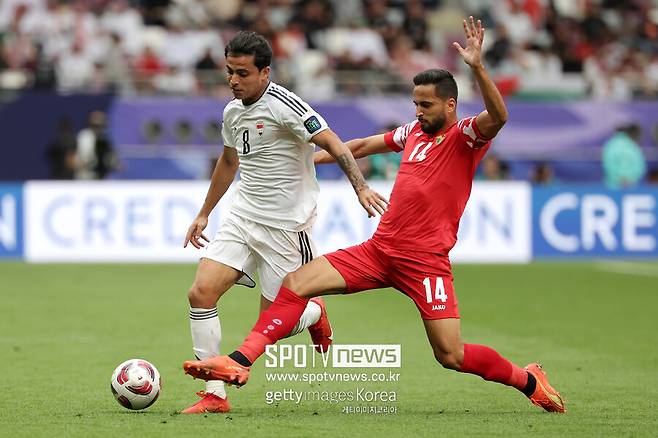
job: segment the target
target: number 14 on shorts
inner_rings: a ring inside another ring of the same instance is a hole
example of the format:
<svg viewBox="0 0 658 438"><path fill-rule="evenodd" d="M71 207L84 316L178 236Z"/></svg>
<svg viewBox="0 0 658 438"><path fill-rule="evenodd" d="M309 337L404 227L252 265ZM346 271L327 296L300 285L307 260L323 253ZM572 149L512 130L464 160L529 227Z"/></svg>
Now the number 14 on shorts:
<svg viewBox="0 0 658 438"><path fill-rule="evenodd" d="M448 296L445 291L443 280L441 277L436 277L435 281L434 294L432 294L432 282L430 277L426 277L423 281L423 285L425 286L425 290L427 303L431 303L433 301L440 301L443 303L447 303Z"/></svg>

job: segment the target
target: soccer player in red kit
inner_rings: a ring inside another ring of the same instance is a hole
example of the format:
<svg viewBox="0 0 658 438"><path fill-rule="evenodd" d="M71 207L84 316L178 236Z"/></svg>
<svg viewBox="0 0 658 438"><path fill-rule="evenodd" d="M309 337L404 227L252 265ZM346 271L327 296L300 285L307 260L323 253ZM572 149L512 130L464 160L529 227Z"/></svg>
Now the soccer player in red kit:
<svg viewBox="0 0 658 438"><path fill-rule="evenodd" d="M463 343L460 333L460 320L448 253L456 243L459 221L468 200L477 166L489 147L491 140L505 124L508 115L503 99L482 65L480 52L485 29L471 18L463 23L467 41L466 48L453 44L471 69L480 88L486 109L478 115L459 120L456 113L457 86L450 72L436 69L424 71L414 77L413 99L417 119L388 133L350 141L348 145L356 158L375 153L401 151L404 156L391 194L390 203L373 237L364 243L317 258L286 277L276 299L269 309L262 313L252 331L239 348L228 356L218 356L201 361L184 362L184 372L201 379L220 379L240 386L247 382L250 366L265 351L266 345L275 343L286 335L296 323L310 298L321 295L357 292L370 289L393 287L410 297L418 308L436 358L444 367L514 387L525 394L533 403L551 412L565 412L564 403L559 393L550 386L540 364L532 363L522 368L510 362L490 347ZM316 154L316 163L332 161L328 154L320 152Z"/></svg>

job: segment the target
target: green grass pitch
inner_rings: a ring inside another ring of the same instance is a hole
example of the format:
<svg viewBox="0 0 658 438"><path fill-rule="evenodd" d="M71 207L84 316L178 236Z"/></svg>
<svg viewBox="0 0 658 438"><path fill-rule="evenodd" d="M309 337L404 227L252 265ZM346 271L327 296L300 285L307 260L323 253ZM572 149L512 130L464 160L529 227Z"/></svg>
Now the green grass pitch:
<svg viewBox="0 0 658 438"><path fill-rule="evenodd" d="M201 383L182 374L181 363L192 356L185 294L196 270L194 265L30 265L18 263L0 263L0 349L1 359L0 436L73 436L194 436L430 436L658 436L658 263L613 264L572 262L523 265L456 265L455 283L460 305L464 340L489 345L521 366L533 360L543 363L551 381L567 400L567 415L545 414L513 389L443 369L434 360L415 307L409 299L391 290L373 291L347 297L331 297L326 300L337 343L390 343L403 345L400 382L359 384L353 383L294 384L266 382L262 360L254 368L250 382L244 388L228 390L234 411L226 415L183 416L176 413L196 400L194 392L202 389ZM111 395L108 382L115 365L134 356L153 361L163 376L163 390L159 400L145 412L131 412L122 408ZM320 401L265 404L267 390L354 390L357 386L397 392L397 414L347 414L340 411L347 403L335 405ZM242 340L257 317L258 292L237 286L220 301L224 352L231 351ZM309 343L305 332L292 340Z"/></svg>

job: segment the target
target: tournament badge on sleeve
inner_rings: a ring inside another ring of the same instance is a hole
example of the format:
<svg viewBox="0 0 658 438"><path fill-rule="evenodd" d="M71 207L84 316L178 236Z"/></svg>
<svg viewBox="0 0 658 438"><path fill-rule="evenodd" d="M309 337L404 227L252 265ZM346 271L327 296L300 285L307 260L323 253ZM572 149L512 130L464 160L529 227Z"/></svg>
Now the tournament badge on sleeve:
<svg viewBox="0 0 658 438"><path fill-rule="evenodd" d="M261 121L257 121L256 124L256 128L259 136L261 136L263 135L264 127L264 123Z"/></svg>

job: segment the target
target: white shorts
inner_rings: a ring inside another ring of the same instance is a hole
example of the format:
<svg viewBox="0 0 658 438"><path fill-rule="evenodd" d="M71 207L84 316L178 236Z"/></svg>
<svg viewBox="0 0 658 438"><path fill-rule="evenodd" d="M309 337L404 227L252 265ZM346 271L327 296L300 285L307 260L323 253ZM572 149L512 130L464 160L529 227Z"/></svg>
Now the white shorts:
<svg viewBox="0 0 658 438"><path fill-rule="evenodd" d="M237 283L250 287L255 287L255 275L257 271L262 295L270 301L274 301L285 275L295 270L312 259L316 251L315 246L310 237L310 229L298 232L279 229L260 224L239 216L230 213L221 225L213 240L209 243L201 257L219 262L244 273Z"/></svg>

